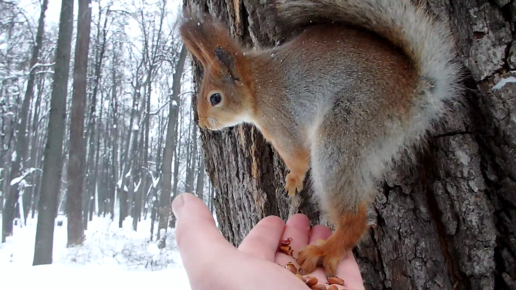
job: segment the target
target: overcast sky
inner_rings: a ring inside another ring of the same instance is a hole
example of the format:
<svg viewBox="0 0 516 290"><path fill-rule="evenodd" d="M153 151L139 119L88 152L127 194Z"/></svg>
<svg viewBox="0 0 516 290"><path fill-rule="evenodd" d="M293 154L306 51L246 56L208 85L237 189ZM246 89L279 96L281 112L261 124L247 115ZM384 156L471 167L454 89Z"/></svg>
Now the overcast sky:
<svg viewBox="0 0 516 290"><path fill-rule="evenodd" d="M57 24L59 21L60 11L62 0L49 0L48 7L45 20L47 24ZM20 7L25 10L30 17L35 21L38 19L40 11L41 0L19 0ZM134 2L144 1L146 0L115 0L114 3L117 9L122 9L128 7L126 6ZM178 11L182 0L168 0L168 5L174 12ZM93 14L97 6L97 0L92 0ZM74 11L75 17L77 13L78 6L77 0L75 0ZM150 0L149 2L156 1L154 0ZM174 19L177 15L173 15ZM104 2L106 0L100 0ZM68 1L73 1L71 0L65 0Z"/></svg>

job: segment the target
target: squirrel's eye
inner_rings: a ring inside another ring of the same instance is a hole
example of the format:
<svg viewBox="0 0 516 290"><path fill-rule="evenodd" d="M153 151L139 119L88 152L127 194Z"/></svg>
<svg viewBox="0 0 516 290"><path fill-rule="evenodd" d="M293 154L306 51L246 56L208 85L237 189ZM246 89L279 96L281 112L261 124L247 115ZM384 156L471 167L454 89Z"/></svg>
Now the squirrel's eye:
<svg viewBox="0 0 516 290"><path fill-rule="evenodd" d="M211 105L214 106L218 105L222 101L222 97L219 93L215 93L211 95L210 98Z"/></svg>

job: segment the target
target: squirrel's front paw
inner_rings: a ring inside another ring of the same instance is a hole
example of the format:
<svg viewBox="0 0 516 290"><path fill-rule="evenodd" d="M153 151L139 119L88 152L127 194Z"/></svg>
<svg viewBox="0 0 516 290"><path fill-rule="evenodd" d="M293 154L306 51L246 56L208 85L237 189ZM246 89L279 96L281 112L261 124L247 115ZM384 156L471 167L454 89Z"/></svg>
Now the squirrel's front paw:
<svg viewBox="0 0 516 290"><path fill-rule="evenodd" d="M327 277L335 277L337 267L340 261L344 258L342 252L344 252L339 250L335 251L332 251L332 246L326 242L322 241L317 245L308 245L305 249L300 252L298 256L297 261L300 266L301 273L305 275L313 272L318 267L322 267L326 273Z"/></svg>
<svg viewBox="0 0 516 290"><path fill-rule="evenodd" d="M287 190L290 197L291 196L295 196L296 194L296 189L298 193L299 192L303 189L303 182L304 176L300 176L291 172L287 174L285 182L286 182L285 186L285 190Z"/></svg>

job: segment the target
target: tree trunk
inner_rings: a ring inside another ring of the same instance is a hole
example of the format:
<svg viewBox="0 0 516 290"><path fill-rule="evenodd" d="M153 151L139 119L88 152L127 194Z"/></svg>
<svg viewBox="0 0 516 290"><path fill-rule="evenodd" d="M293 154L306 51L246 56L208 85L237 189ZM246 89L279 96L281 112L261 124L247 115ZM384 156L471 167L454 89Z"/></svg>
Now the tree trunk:
<svg viewBox="0 0 516 290"><path fill-rule="evenodd" d="M43 96L43 89L42 89L45 85L45 78L41 78L37 84L38 96L37 101L34 107L34 115L32 124L33 132L31 138L32 138L31 145L31 161L32 167L39 168L41 167L41 157L43 149L42 150L43 146L41 146L41 135L46 136L46 130L41 130L41 126L39 123L39 114L41 107L41 103ZM36 210L39 203L40 187L41 173L32 175L32 182L33 186L32 191L31 218L34 219Z"/></svg>
<svg viewBox="0 0 516 290"><path fill-rule="evenodd" d="M198 173L196 185L196 193L198 197L202 200L204 200L204 185L205 169L204 158L200 157L199 164L200 162Z"/></svg>
<svg viewBox="0 0 516 290"><path fill-rule="evenodd" d="M427 149L419 153L418 161L413 164L402 164L387 174L387 178L380 184L376 200L369 210L369 223L373 225L354 252L361 269L367 289L516 289L516 135L515 107L516 83L499 81L513 76L516 69L516 46L515 35L516 1L452 1L420 0L443 21L450 23L460 48L460 56L470 74L466 82L469 89L466 95L448 108L449 112L429 139ZM268 215L277 215L284 219L297 212L306 213L314 224L324 222L317 206L312 203L309 184L292 203L283 188L286 170L280 158L254 127L246 124L218 132L202 131L203 147L205 151L207 171L216 191L215 205L221 230L227 239L237 246L257 221ZM270 46L282 38L259 1L214 1L185 0L186 4L195 2L219 17L230 27L234 37L249 46ZM201 70L196 62L194 80L198 87L201 80Z"/></svg>
<svg viewBox="0 0 516 290"><path fill-rule="evenodd" d="M98 210L100 211L101 207L100 203L104 200L104 195L103 197L104 192L100 190L102 187L103 176L99 175L99 165L101 157L100 158L101 145L100 147L101 141L101 135L103 134L102 125L103 116L104 108L103 103L104 105L104 95L102 92L100 101L99 112L100 110L99 116L99 120L98 125L99 129L97 130L95 159L94 164L94 169L93 173L95 177L95 186L93 192L94 197L90 205L89 221L92 221L93 215L95 211L95 205L99 202Z"/></svg>
<svg viewBox="0 0 516 290"><path fill-rule="evenodd" d="M128 202L128 193L126 189L126 183L127 175L133 170L132 165L132 159L130 155L132 149L131 145L134 143L131 138L137 138L137 136L134 136L133 131L139 131L137 130L133 130L135 125L138 126L138 121L137 117L140 98L140 86L138 82L135 87L135 91L133 96L133 100L131 110L131 115L129 125L127 132L128 137L125 145L125 149L123 153L123 160L122 162L123 166L122 173L120 177L119 188L120 205L119 218L119 228L123 228L123 222L127 216L129 207Z"/></svg>
<svg viewBox="0 0 516 290"><path fill-rule="evenodd" d="M117 185L119 169L119 162L118 154L119 156L118 146L119 142L118 141L119 132L118 125L119 127L118 116L118 110L117 91L119 83L119 77L117 74L116 67L119 63L118 60L117 55L114 51L113 55L112 66L112 73L111 71L113 86L111 103L113 126L111 127L112 141L112 150L111 161L112 159L110 180L111 180L109 193L110 197L109 210L111 215L110 217L112 221L114 218L114 210L116 198Z"/></svg>
<svg viewBox="0 0 516 290"><path fill-rule="evenodd" d="M141 215L142 199L142 190L145 185L145 180L143 172L142 164L142 160L144 152L144 140L145 132L141 131L138 147L136 143L132 155L135 160L133 167L134 169L131 182L133 186L136 185L138 186L133 191L133 210L132 219L133 217L132 226L134 231L137 231L137 226ZM135 132L135 136L136 134L139 132ZM141 109L143 110L144 105ZM135 143L137 142L135 138Z"/></svg>
<svg viewBox="0 0 516 290"><path fill-rule="evenodd" d="M38 86L38 94L36 98L36 101L33 107L34 112L32 120L31 130L30 161L29 166L33 168L38 168L39 163L39 159L41 148L38 147L38 140L40 133L38 125L38 121L41 102L43 95L42 90L39 89L39 83ZM26 216L25 221L28 217L28 213L31 209L33 213L36 206L36 200L38 184L38 177L40 176L40 172L36 173L37 174L32 174L31 179L32 188L31 189L31 199L30 206L25 211ZM44 81L40 81L41 84Z"/></svg>
<svg viewBox="0 0 516 290"><path fill-rule="evenodd" d="M185 192L194 192L194 184L196 168L197 162L196 163L197 155L197 131L198 129L196 125L193 120L193 115L190 121L189 132L188 143L187 162L187 166L186 170L187 172L185 182Z"/></svg>
<svg viewBox="0 0 516 290"><path fill-rule="evenodd" d="M100 1L98 4L99 18L97 25L97 37L95 41L95 69L93 81L93 93L91 94L90 113L87 132L89 133L88 142L88 148L86 168L88 172L86 176L86 185L85 194L83 197L83 221L84 229L87 229L88 222L90 219L92 209L91 206L95 204L95 197L97 181L96 169L97 165L96 161L97 143L95 140L97 136L96 132L97 126L97 97L100 85L100 81L102 76L102 65L104 58L106 44L108 19L107 11L104 19L103 26L101 26L102 9ZM101 107L102 103L98 106Z"/></svg>
<svg viewBox="0 0 516 290"><path fill-rule="evenodd" d="M36 37L36 41L33 48L31 57L29 78L27 83L27 87L20 112L18 116L18 121L16 127L16 136L15 157L11 164L9 181L19 177L23 172L28 146L27 137L27 128L30 104L34 93L34 85L35 77L34 68L38 61L40 48L41 49L44 31L44 23L45 15L48 4L48 0L44 0L41 5L40 15ZM5 208L2 212L2 242L5 242L6 237L12 235L14 214L14 204L18 201L19 187L24 185L15 184L11 186L7 184L8 192L6 200ZM29 190L25 190L27 195ZM27 209L24 204L24 209Z"/></svg>
<svg viewBox="0 0 516 290"><path fill-rule="evenodd" d="M65 130L67 86L69 75L70 55L73 26L73 1L63 0L62 4L56 53L55 58L55 69L52 88L51 106L48 125L48 136L44 156L43 173L41 191L41 196L39 202L38 217L34 258L33 265L52 264L54 224L57 213L57 209L60 187L61 171L63 163L62 156L62 147Z"/></svg>
<svg viewBox="0 0 516 290"><path fill-rule="evenodd" d="M166 141L163 157L161 186L161 190L159 204L158 240L160 237L160 230L163 229L166 231L168 227L168 221L171 211L171 198L172 192L171 187L172 173L171 169L174 150L174 133L176 126L179 109L178 102L181 89L181 81L187 53L185 46L183 45L181 49L177 63L175 65L175 71L173 77L173 86L171 99L169 107L169 118L167 126Z"/></svg>
<svg viewBox="0 0 516 290"><path fill-rule="evenodd" d="M68 239L67 246L69 247L82 244L84 237L84 230L82 218L82 206L84 175L85 153L83 144L84 140L84 125L86 101L87 77L89 43L90 39L91 15L90 0L80 0L79 4L77 36L75 51L74 76L73 90L71 110L70 143L68 170L68 183L66 203Z"/></svg>

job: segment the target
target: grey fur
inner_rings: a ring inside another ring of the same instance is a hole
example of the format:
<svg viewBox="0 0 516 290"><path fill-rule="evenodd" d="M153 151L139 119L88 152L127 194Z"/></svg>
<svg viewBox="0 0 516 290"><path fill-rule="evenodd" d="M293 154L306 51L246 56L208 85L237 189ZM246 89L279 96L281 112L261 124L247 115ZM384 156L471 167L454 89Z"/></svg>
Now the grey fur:
<svg viewBox="0 0 516 290"><path fill-rule="evenodd" d="M385 38L404 52L418 76L408 116L397 116L389 98L383 95L392 94L398 80L389 63L382 63L382 55L393 55L393 48L381 43L364 43L380 50L379 57L371 56L353 45L348 39L360 40L360 34L365 32L351 28L342 28L343 34L331 40L320 38L316 32L317 28L308 28L302 41L298 38L278 48L252 53L251 57L259 59L252 71L259 72L276 69L263 77L256 73L257 95L257 111L268 115L250 117L259 128L275 128L272 137L282 144L290 144L310 148L313 183L324 210L337 215L356 209L359 203L372 200L375 184L392 165L403 156L413 157L413 149L418 146L426 133L443 113L444 102L453 99L461 94L461 67L455 61L454 43L449 29L442 23L437 22L420 7L414 6L407 0L290 0L276 2L276 8L281 21L296 26L319 22L324 19L328 22L345 23L369 30ZM328 45L337 48L321 54Z"/></svg>

